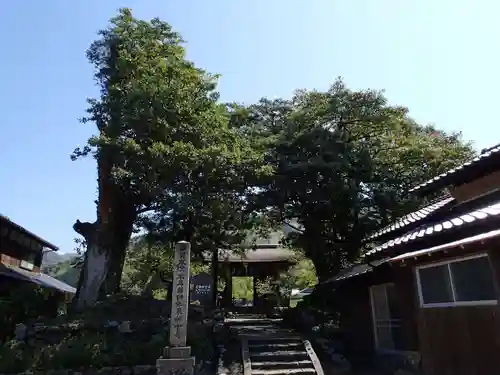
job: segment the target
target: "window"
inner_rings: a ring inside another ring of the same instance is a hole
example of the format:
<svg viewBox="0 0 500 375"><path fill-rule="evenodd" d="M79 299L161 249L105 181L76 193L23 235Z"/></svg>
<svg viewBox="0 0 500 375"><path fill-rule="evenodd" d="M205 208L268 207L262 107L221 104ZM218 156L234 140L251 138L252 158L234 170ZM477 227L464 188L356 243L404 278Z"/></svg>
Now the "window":
<svg viewBox="0 0 500 375"><path fill-rule="evenodd" d="M395 293L395 289L393 284L382 284L371 287L370 291L373 319L375 343L378 350L388 350L386 351L403 350L404 343L402 332L401 319Z"/></svg>
<svg viewBox="0 0 500 375"><path fill-rule="evenodd" d="M20 268L26 269L30 271L34 269L35 264L37 260L37 255L36 253L28 252L22 256L22 258L20 261Z"/></svg>
<svg viewBox="0 0 500 375"><path fill-rule="evenodd" d="M492 271L490 267L489 260L486 254L482 255L459 259L442 263L419 267L416 269L417 283L419 291L420 303L422 307L441 307L467 305L484 305L497 303L497 298Z"/></svg>

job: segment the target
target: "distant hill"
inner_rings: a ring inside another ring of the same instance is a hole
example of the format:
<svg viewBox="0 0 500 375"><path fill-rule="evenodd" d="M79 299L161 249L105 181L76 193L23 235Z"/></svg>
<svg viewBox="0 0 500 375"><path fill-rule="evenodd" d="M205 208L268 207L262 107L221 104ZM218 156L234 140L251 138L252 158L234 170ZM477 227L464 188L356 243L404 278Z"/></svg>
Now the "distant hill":
<svg viewBox="0 0 500 375"><path fill-rule="evenodd" d="M42 271L49 275L74 287L77 287L78 280L80 272L79 269L73 267L74 261L79 255L75 253L64 253L48 252L44 254L42 261Z"/></svg>
<svg viewBox="0 0 500 375"><path fill-rule="evenodd" d="M47 266L53 265L71 260L79 256L78 255L77 253L60 253L53 251L49 251L51 252L45 252L42 259L42 267Z"/></svg>

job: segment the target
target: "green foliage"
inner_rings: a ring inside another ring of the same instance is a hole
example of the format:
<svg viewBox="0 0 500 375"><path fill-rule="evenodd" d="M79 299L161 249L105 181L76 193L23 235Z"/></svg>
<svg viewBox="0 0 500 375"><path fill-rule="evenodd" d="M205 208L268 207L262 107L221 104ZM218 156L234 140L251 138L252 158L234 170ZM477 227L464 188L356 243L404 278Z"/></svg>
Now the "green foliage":
<svg viewBox="0 0 500 375"><path fill-rule="evenodd" d="M0 341L12 336L16 324L36 320L43 317L51 317L57 315L59 309L64 303L62 296L49 289L40 287L35 284L27 282L16 282L9 287L7 292L3 294L0 300Z"/></svg>
<svg viewBox="0 0 500 375"><path fill-rule="evenodd" d="M47 274L53 277L74 287L77 287L80 274L80 268L75 265L75 260L68 260L52 265L48 266L44 266L42 271Z"/></svg>
<svg viewBox="0 0 500 375"><path fill-rule="evenodd" d="M280 288L284 294L289 295L292 289L299 289L301 290L306 288L315 286L317 282L317 278L313 262L309 259L302 259L287 272L281 274L279 281Z"/></svg>
<svg viewBox="0 0 500 375"><path fill-rule="evenodd" d="M0 372L5 373L18 373L26 371L33 371L98 368L110 366L129 366L154 364L161 355L163 349L168 343L168 332L164 331L144 338L137 336L126 337L122 334L116 333L82 332L75 336L71 335L66 336L58 343L52 345L48 344L36 346L30 346L29 344L10 341L0 348ZM193 347L193 351L200 355L202 350L206 350L206 342L208 338L204 337L203 333L197 332L193 341L189 340Z"/></svg>
<svg viewBox="0 0 500 375"><path fill-rule="evenodd" d="M249 301L253 301L253 281L252 277L232 277L232 297L236 299L243 299Z"/></svg>
<svg viewBox="0 0 500 375"><path fill-rule="evenodd" d="M123 8L86 52L101 90L100 98L89 100L88 116L82 121L95 123L98 132L83 149L75 149L74 158L90 154L97 158L99 181L98 220L102 232L109 234L108 243L116 244L115 234L130 234L132 223L148 233L150 247L146 255L128 258L126 268L132 284L148 273L148 266L132 259L149 259L156 269L169 268L168 251L178 239L191 241L194 254L221 248L238 249L252 231L269 231L275 226L295 219L299 229L288 236L287 243L294 248L300 248L314 264L318 278L322 279L359 258L367 234L414 208L421 202L405 193L409 187L439 174L471 157L473 152L469 144L463 142L459 134L448 134L433 127L419 125L409 117L405 108L390 105L382 92L371 90L349 90L339 78L326 92L298 90L291 100L262 100L251 106L219 104L216 90L217 76L203 71L186 59L182 38L165 22L155 19L148 22L134 18L130 10ZM296 275L286 285L312 283L313 276ZM127 241L120 241L122 247L113 253L113 262L121 262Z"/></svg>
<svg viewBox="0 0 500 375"><path fill-rule="evenodd" d="M265 179L254 199L255 205L267 213L271 212L277 222L296 220L300 229L289 237L289 243L304 250L306 255L313 261L320 279L336 272L359 256L363 238L370 232L412 209L420 202L406 194L409 187L428 179L470 158L474 154L470 145L462 142L459 134L447 134L432 127L419 125L408 117L406 109L389 105L381 92L371 90L355 91L349 89L338 79L327 92L298 91L291 100L263 100L247 108L239 108L237 119L246 134L261 139L259 143L267 148L268 160L275 170L273 175Z"/></svg>
<svg viewBox="0 0 500 375"><path fill-rule="evenodd" d="M68 369L79 371L83 369L116 366L153 365L162 354L163 348L168 345L168 323L165 323L172 307L169 302L133 296L114 296L108 300L102 301L78 314L69 316L60 316L51 320L44 321L50 328L29 336L26 342L7 341L0 348L0 373L20 373L26 371L45 372L49 370ZM196 320L188 320L188 342L197 358L210 359L213 354L211 346L211 326L203 324ZM103 327L110 321L131 321L132 333L120 333L116 327ZM196 315L190 312L190 319Z"/></svg>
<svg viewBox="0 0 500 375"><path fill-rule="evenodd" d="M225 106L217 103L216 76L197 68L185 58L185 52L181 36L173 31L170 25L158 19L149 22L134 19L130 9L122 9L112 21L109 28L100 32L101 38L93 43L86 54L96 70L95 77L102 89L100 99L89 100L88 116L82 120L96 123L99 134L91 138L85 148L75 150L74 158L91 153L104 162L110 162L115 182L124 188L121 192L136 198L131 201L142 205L142 209L157 208L158 199L162 198L169 204L181 195L189 195L200 188L206 193L216 194L222 187L246 184L246 177L253 172L253 168L263 169L262 156L254 152L247 140L229 126L229 117Z"/></svg>
<svg viewBox="0 0 500 375"><path fill-rule="evenodd" d="M310 259L301 259L298 263L285 272L282 273L277 281L282 295L289 296L292 289L302 289L316 285L317 281L314 265ZM233 298L240 299L245 299L249 301L253 299L253 277L233 277L232 282L232 290ZM273 294L276 290L273 284L271 276L263 280L258 280L256 287L258 295L262 296L269 293Z"/></svg>
<svg viewBox="0 0 500 375"><path fill-rule="evenodd" d="M171 279L173 259L173 249L168 247L157 244L148 244L143 237L139 237L132 240L126 256L122 280L122 288L127 291L137 294L141 292L150 278L156 275L158 280L160 280L159 275L163 274Z"/></svg>
<svg viewBox="0 0 500 375"><path fill-rule="evenodd" d="M73 159L92 154L97 159L99 182L98 211L97 224L109 240L99 244L99 249L112 253L110 278L121 268L127 241L114 239L122 235L129 239L133 223L153 234L165 244L172 244L179 240L190 240L193 244L193 251L213 249L226 242L240 243L239 229L241 222L251 228L255 220L245 209L245 196L259 176L269 172L262 152L257 152L251 140L230 124L231 109L217 102L217 75L207 73L187 60L182 38L165 22L155 18L149 22L134 18L130 9L121 9L108 28L99 32L100 36L88 49L87 56L95 71L95 78L102 94L96 99L90 99L87 114L81 121L95 123L98 133L89 139L86 146L75 150ZM94 238L80 230L86 241ZM114 250L105 248L113 243Z"/></svg>
<svg viewBox="0 0 500 375"><path fill-rule="evenodd" d="M130 247L127 253L123 272L122 285L122 289L133 294L138 294L142 292L148 283L153 282L154 295L158 298L166 297L166 285L164 283L172 280L173 272L173 262L174 250L171 246L163 244L159 242L149 244L147 236L138 236L132 239ZM209 271L209 265L196 262L191 262L191 275L196 275L200 273Z"/></svg>

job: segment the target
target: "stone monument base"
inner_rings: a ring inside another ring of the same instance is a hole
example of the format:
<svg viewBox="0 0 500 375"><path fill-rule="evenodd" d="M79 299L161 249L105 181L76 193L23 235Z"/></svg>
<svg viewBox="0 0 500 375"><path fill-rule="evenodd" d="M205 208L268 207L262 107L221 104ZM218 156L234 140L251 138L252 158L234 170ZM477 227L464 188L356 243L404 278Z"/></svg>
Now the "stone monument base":
<svg viewBox="0 0 500 375"><path fill-rule="evenodd" d="M194 375L195 361L194 357L190 356L191 352L191 348L188 346L184 347L165 347L164 352L164 357L158 359L156 364L157 368L157 375Z"/></svg>

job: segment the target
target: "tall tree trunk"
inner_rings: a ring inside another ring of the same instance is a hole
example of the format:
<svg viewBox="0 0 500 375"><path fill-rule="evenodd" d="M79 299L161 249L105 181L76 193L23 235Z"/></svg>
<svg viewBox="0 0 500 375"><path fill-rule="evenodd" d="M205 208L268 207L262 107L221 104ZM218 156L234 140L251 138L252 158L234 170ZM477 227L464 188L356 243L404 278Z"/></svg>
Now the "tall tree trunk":
<svg viewBox="0 0 500 375"><path fill-rule="evenodd" d="M120 208L115 213L116 217L113 217L113 224L111 228L108 229L112 231L110 234L109 264L108 273L100 291L102 297L119 292L125 258L136 215L134 207L129 205L117 203Z"/></svg>
<svg viewBox="0 0 500 375"><path fill-rule="evenodd" d="M108 271L105 279L101 287L100 292L100 298L104 298L109 295L119 292L123 267L125 258L126 250L126 246L121 246L115 243L110 250L108 264Z"/></svg>
<svg viewBox="0 0 500 375"><path fill-rule="evenodd" d="M332 274L330 270L330 266L325 260L323 256L322 258L319 254L315 256L310 256L311 261L313 262L318 280L319 283L326 281L328 278L332 276Z"/></svg>
<svg viewBox="0 0 500 375"><path fill-rule="evenodd" d="M85 238L87 246L84 264L78 289L74 299L74 308L80 310L87 306L93 305L102 296L116 292L119 287L126 250L136 216L136 207L130 198L125 195L120 188L115 185L111 174L112 164L109 157L106 159L104 154L100 154L98 160L98 189L99 195L97 203L97 219L95 223L83 223L78 220L73 227L75 231Z"/></svg>
<svg viewBox="0 0 500 375"><path fill-rule="evenodd" d="M100 288L106 277L108 269L108 260L109 262L108 252L102 240L102 231L99 227L99 223L81 223L78 219L73 227L76 232L80 234L85 238L87 245L87 249L84 256L84 264L80 275L79 286L73 302L73 307L80 311L86 307L94 305L98 300Z"/></svg>
<svg viewBox="0 0 500 375"><path fill-rule="evenodd" d="M341 260L342 256L340 250L335 251L330 246L314 241L313 243L307 244L304 248L306 256L313 262L318 280L318 282L323 282L337 274L342 268Z"/></svg>
<svg viewBox="0 0 500 375"><path fill-rule="evenodd" d="M318 280L318 283L326 281L329 278L337 274L342 269L342 250L327 241L327 237L323 235L323 230L314 222L304 222L304 231L300 234L299 241L300 246L304 249L305 255L313 262Z"/></svg>

